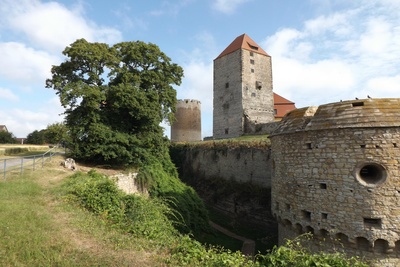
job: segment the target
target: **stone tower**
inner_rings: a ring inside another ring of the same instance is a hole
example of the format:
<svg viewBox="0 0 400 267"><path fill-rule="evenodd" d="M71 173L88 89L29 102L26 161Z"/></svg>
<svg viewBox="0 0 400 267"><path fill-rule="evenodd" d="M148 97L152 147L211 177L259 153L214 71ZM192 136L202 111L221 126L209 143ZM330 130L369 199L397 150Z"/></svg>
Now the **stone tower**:
<svg viewBox="0 0 400 267"><path fill-rule="evenodd" d="M213 117L213 138L226 138L237 137L247 133L253 133L257 132L257 125L268 123L274 121L273 107L273 95L272 74L271 57L257 44L248 35L244 34L239 36L214 60Z"/></svg>
<svg viewBox="0 0 400 267"><path fill-rule="evenodd" d="M171 142L180 142L201 141L201 105L200 101L196 100L190 100L187 99L183 100L178 100L175 115L176 121L172 124L171 129Z"/></svg>
<svg viewBox="0 0 400 267"><path fill-rule="evenodd" d="M350 255L357 255L373 261L372 266L400 266L400 99L374 99L352 100L299 109L289 112L283 119L271 137L272 167L272 212L278 221L280 243L306 232L311 232L315 236L310 240L303 241L314 250L323 250L327 251L340 250Z"/></svg>

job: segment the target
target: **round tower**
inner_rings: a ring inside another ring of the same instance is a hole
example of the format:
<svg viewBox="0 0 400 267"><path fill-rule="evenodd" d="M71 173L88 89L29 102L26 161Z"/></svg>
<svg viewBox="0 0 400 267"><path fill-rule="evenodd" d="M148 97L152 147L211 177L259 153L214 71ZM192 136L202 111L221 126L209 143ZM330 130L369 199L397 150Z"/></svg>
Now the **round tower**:
<svg viewBox="0 0 400 267"><path fill-rule="evenodd" d="M175 115L176 121L172 124L171 129L171 142L180 142L201 141L201 103L197 100L192 100L186 99L184 100L178 100Z"/></svg>
<svg viewBox="0 0 400 267"><path fill-rule="evenodd" d="M312 232L314 237L310 240L302 241L314 250L341 250L350 256L357 255L373 261L372 266L400 266L400 99L365 99L334 103L294 110L287 114L271 137L272 149L272 211L279 223L279 242L284 243L286 239L291 239L305 232Z"/></svg>

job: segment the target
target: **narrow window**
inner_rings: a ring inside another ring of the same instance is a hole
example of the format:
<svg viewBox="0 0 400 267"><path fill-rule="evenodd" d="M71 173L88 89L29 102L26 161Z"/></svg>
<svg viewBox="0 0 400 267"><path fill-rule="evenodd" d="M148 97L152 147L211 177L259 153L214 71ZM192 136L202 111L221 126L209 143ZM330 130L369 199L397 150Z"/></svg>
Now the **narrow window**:
<svg viewBox="0 0 400 267"><path fill-rule="evenodd" d="M303 220L304 219L308 221L311 221L311 212L310 212L306 210L303 210L301 211L302 213Z"/></svg>
<svg viewBox="0 0 400 267"><path fill-rule="evenodd" d="M360 106L364 106L364 102L355 102L351 104L353 105L351 106L355 107Z"/></svg>
<svg viewBox="0 0 400 267"><path fill-rule="evenodd" d="M225 128L225 134L228 134L229 132L229 128Z"/></svg>
<svg viewBox="0 0 400 267"><path fill-rule="evenodd" d="M250 64L254 64L255 62L252 58L250 61Z"/></svg>
<svg viewBox="0 0 400 267"><path fill-rule="evenodd" d="M310 142L306 143L307 150L308 149L312 149L312 144L313 143Z"/></svg>
<svg viewBox="0 0 400 267"><path fill-rule="evenodd" d="M229 83L228 81L225 85L225 88L229 88Z"/></svg>
<svg viewBox="0 0 400 267"><path fill-rule="evenodd" d="M321 213L321 218L325 220L328 219L328 214L326 213Z"/></svg>
<svg viewBox="0 0 400 267"><path fill-rule="evenodd" d="M365 227L372 228L370 227L377 228L381 228L382 222L383 221L379 218L365 218L363 219L364 223L364 227Z"/></svg>
<svg viewBox="0 0 400 267"><path fill-rule="evenodd" d="M277 109L274 109L274 115L277 115Z"/></svg>
<svg viewBox="0 0 400 267"><path fill-rule="evenodd" d="M251 69L251 73L254 73L254 69Z"/></svg>
<svg viewBox="0 0 400 267"><path fill-rule="evenodd" d="M362 148L366 148L366 146L367 145L363 144L359 146Z"/></svg>
<svg viewBox="0 0 400 267"><path fill-rule="evenodd" d="M327 189L327 184L325 183L320 183L320 189Z"/></svg>
<svg viewBox="0 0 400 267"><path fill-rule="evenodd" d="M250 56L254 56L254 53L250 51Z"/></svg>
<svg viewBox="0 0 400 267"><path fill-rule="evenodd" d="M290 211L291 209L291 205L286 203L285 207L286 211Z"/></svg>

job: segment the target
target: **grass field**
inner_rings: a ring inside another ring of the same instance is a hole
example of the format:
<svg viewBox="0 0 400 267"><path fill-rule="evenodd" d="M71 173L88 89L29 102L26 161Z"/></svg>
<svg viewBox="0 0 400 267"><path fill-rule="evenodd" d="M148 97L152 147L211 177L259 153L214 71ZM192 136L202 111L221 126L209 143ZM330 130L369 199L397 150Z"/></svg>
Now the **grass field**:
<svg viewBox="0 0 400 267"><path fill-rule="evenodd" d="M138 239L134 239L104 223L101 219L94 216L65 202L60 196L58 186L65 177L71 175L71 172L59 166L59 162L64 159L56 156L50 163L46 163L46 168L34 172L30 171L21 176L15 175L0 183L0 237L0 266L162 266L161 260L164 252L149 247L148 243Z"/></svg>

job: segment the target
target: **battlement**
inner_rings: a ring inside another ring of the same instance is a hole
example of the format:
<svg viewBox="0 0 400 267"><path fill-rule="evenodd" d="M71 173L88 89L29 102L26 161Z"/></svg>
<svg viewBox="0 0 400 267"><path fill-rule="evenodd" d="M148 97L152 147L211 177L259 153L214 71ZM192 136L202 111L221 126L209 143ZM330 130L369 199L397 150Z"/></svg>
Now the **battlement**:
<svg viewBox="0 0 400 267"><path fill-rule="evenodd" d="M196 104L200 104L202 103L198 100L190 99L185 99L181 100L183 99L178 99L177 102L177 104L182 104L186 103L187 104L192 103Z"/></svg>

